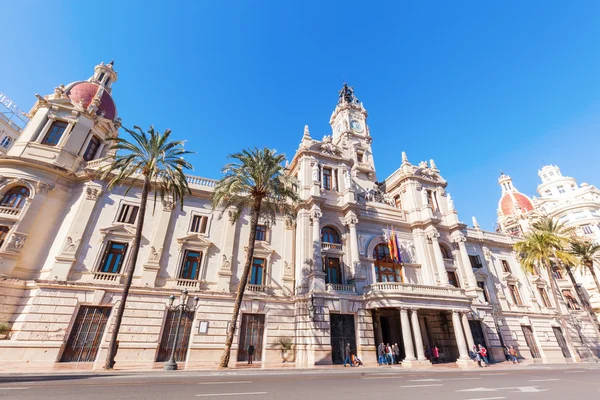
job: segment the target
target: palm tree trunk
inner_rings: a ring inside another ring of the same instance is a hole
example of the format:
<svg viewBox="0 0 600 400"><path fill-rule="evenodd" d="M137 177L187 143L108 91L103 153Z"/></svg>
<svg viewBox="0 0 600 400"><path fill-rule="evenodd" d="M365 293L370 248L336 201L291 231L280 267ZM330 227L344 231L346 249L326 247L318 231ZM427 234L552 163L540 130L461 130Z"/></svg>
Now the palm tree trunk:
<svg viewBox="0 0 600 400"><path fill-rule="evenodd" d="M250 229L246 259L243 272L239 284L236 295L232 317L231 318L224 349L220 362L220 368L227 368L230 360L230 352L235 332L236 324L239 314L240 309L251 268L255 244L256 227L257 227L261 208L262 198L256 198L252 207L250 217Z"/></svg>
<svg viewBox="0 0 600 400"><path fill-rule="evenodd" d="M598 291L599 296L600 294L600 283L594 269L593 262L593 261L591 262L586 264L591 274L592 275Z"/></svg>
<svg viewBox="0 0 600 400"><path fill-rule="evenodd" d="M558 286L554 276L552 272L552 268L547 261L544 264L549 276L550 283L554 301L561 327L564 333L565 340L567 341L568 347L570 347L569 352L575 351L575 347L572 341L570 333L563 314L559 300L558 293ZM571 358L575 358L575 354L571 354Z"/></svg>
<svg viewBox="0 0 600 400"><path fill-rule="evenodd" d="M114 360L117 352L117 340L122 320L127 299L132 282L139 253L140 245L146 210L148 197L151 185L149 177L145 176L140 207L134 240L132 247L132 253L131 258L126 275L126 281L123 290L122 298L118 307L112 332L104 368L107 369L113 369L115 362Z"/></svg>

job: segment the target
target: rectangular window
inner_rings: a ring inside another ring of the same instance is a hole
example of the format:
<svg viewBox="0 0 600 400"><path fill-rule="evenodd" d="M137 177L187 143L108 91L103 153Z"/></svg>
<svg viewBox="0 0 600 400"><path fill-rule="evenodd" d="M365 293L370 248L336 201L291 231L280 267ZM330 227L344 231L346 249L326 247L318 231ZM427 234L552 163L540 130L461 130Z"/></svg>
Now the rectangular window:
<svg viewBox="0 0 600 400"><path fill-rule="evenodd" d="M565 191L564 186L560 185L561 186L557 186L558 193L563 194L561 193L565 193Z"/></svg>
<svg viewBox="0 0 600 400"><path fill-rule="evenodd" d="M453 271L447 271L447 275L448 281L450 284L451 285L458 288L460 287L458 279L456 273Z"/></svg>
<svg viewBox="0 0 600 400"><path fill-rule="evenodd" d="M324 257L324 263L326 276L325 279L327 284L342 284L342 280L340 260L339 258L328 257Z"/></svg>
<svg viewBox="0 0 600 400"><path fill-rule="evenodd" d="M576 299L573 295L570 290L566 289L565 289L561 291L566 302L567 306L570 310L579 310L580 308L579 304Z"/></svg>
<svg viewBox="0 0 600 400"><path fill-rule="evenodd" d="M202 257L202 253L198 251L190 250L185 250L184 256L179 277L181 279L187 279L194 280L198 279L199 270Z"/></svg>
<svg viewBox="0 0 600 400"><path fill-rule="evenodd" d="M543 288L538 288L538 291L542 300L544 306L550 308L551 306L551 304L549 298L545 289Z"/></svg>
<svg viewBox="0 0 600 400"><path fill-rule="evenodd" d="M259 258L253 258L251 274L249 284L256 285L263 285L264 279L265 259Z"/></svg>
<svg viewBox="0 0 600 400"><path fill-rule="evenodd" d="M483 294L484 302L489 303L489 299L486 287L484 282L482 281L477 281L477 286L483 290Z"/></svg>
<svg viewBox="0 0 600 400"><path fill-rule="evenodd" d="M561 270L555 267L552 271L553 271L553 275L555 279L564 279Z"/></svg>
<svg viewBox="0 0 600 400"><path fill-rule="evenodd" d="M469 255L469 258L472 268L474 268L478 269L483 267L481 260L479 255Z"/></svg>
<svg viewBox="0 0 600 400"><path fill-rule="evenodd" d="M521 297L519 292L517 286L513 284L509 284L508 287L510 291L513 301L515 304L520 306L523 305Z"/></svg>
<svg viewBox="0 0 600 400"><path fill-rule="evenodd" d="M363 153L361 152L357 152L357 162L359 163L363 163Z"/></svg>
<svg viewBox="0 0 600 400"><path fill-rule="evenodd" d="M509 264L507 260L501 260L502 268L503 272L505 272L510 273L511 272Z"/></svg>
<svg viewBox="0 0 600 400"><path fill-rule="evenodd" d="M331 168L323 168L323 188L327 190L331 190L332 186L332 172Z"/></svg>
<svg viewBox="0 0 600 400"><path fill-rule="evenodd" d="M190 232L200 233L202 234L206 233L208 218L207 216L195 215L194 215L192 219L192 223L191 225Z"/></svg>
<svg viewBox="0 0 600 400"><path fill-rule="evenodd" d="M56 146L59 142L68 125L67 122L55 120L51 125L47 133L42 142L42 144L52 146Z"/></svg>
<svg viewBox="0 0 600 400"><path fill-rule="evenodd" d="M105 252L99 271L109 273L119 273L121 269L125 256L128 247L128 243L124 243L109 241L107 244Z"/></svg>
<svg viewBox="0 0 600 400"><path fill-rule="evenodd" d="M255 240L260 241L266 241L267 234L267 230L265 225L257 225L256 230L255 236Z"/></svg>
<svg viewBox="0 0 600 400"><path fill-rule="evenodd" d="M128 204L123 204L120 210L117 218L117 222L130 224L134 224L140 207L134 205Z"/></svg>
<svg viewBox="0 0 600 400"><path fill-rule="evenodd" d="M395 197L394 195L394 204L397 209L402 209L402 205L400 197L400 195L396 195Z"/></svg>
<svg viewBox="0 0 600 400"><path fill-rule="evenodd" d="M7 236L9 231L9 227L7 226L0 226L0 247L2 246Z"/></svg>
<svg viewBox="0 0 600 400"><path fill-rule="evenodd" d="M92 136L84 153L83 158L86 161L90 161L94 159L99 148L101 143L100 139L96 136Z"/></svg>

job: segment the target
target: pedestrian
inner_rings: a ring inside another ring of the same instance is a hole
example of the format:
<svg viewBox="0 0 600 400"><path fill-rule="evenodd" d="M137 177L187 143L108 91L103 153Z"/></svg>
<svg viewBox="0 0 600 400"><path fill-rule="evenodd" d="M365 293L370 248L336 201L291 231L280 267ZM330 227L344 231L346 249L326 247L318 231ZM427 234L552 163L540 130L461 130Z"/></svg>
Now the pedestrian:
<svg viewBox="0 0 600 400"><path fill-rule="evenodd" d="M511 361L512 358L510 354L510 350L509 346L505 345L503 348L506 361Z"/></svg>
<svg viewBox="0 0 600 400"><path fill-rule="evenodd" d="M393 355L392 348L389 343L387 343L386 348L386 354L388 365L390 365L394 364L394 359Z"/></svg>
<svg viewBox="0 0 600 400"><path fill-rule="evenodd" d="M248 355L248 364L252 365L253 357L255 352L255 348L253 344L251 343L248 347L248 351L247 349Z"/></svg>
<svg viewBox="0 0 600 400"><path fill-rule="evenodd" d="M392 348L395 360L395 363L399 363L400 361L400 351L397 343L394 343L393 348Z"/></svg>
<svg viewBox="0 0 600 400"><path fill-rule="evenodd" d="M380 343L377 349L378 353L378 363L379 365L383 365L385 362L385 345L382 341L382 343Z"/></svg>
<svg viewBox="0 0 600 400"><path fill-rule="evenodd" d="M435 344L432 350L433 363L436 364L437 364L439 360L439 350L437 346Z"/></svg>
<svg viewBox="0 0 600 400"><path fill-rule="evenodd" d="M487 365L488 367L489 363L487 355L487 350L483 345L479 344L479 353L481 356L481 357L485 364L486 367Z"/></svg>
<svg viewBox="0 0 600 400"><path fill-rule="evenodd" d="M472 351L472 352L474 355L474 362L475 360L480 368L483 367L481 364L482 359L477 345L474 345Z"/></svg>
<svg viewBox="0 0 600 400"><path fill-rule="evenodd" d="M431 361L432 355L431 347L428 344L425 348L425 356L427 360Z"/></svg>
<svg viewBox="0 0 600 400"><path fill-rule="evenodd" d="M347 343L347 344L344 351L344 362L343 364L345 368L346 366L347 362L351 367L353 367L351 359L351 350L350 343Z"/></svg>
<svg viewBox="0 0 600 400"><path fill-rule="evenodd" d="M516 350L515 350L513 346L510 346L509 350L509 354L514 364L516 364L518 361L518 354Z"/></svg>

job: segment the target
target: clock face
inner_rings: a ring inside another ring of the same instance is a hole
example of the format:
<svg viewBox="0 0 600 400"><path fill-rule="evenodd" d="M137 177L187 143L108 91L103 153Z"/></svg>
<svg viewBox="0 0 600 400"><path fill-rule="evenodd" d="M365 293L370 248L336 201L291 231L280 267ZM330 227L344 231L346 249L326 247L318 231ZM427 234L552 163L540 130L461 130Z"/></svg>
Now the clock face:
<svg viewBox="0 0 600 400"><path fill-rule="evenodd" d="M353 120L352 120L350 125L353 131L361 132L363 129L362 125L359 121Z"/></svg>

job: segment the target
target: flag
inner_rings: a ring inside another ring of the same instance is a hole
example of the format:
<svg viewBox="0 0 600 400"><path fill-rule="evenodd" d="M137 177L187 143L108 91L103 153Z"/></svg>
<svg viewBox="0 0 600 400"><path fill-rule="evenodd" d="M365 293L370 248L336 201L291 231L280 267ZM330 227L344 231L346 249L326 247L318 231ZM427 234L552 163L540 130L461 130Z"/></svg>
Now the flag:
<svg viewBox="0 0 600 400"><path fill-rule="evenodd" d="M397 251L398 263L402 264L403 260L402 259L401 252L401 248L399 244L399 241L397 235L393 235L395 236L395 240Z"/></svg>
<svg viewBox="0 0 600 400"><path fill-rule="evenodd" d="M391 241L392 255L391 253L393 262L397 263L398 261L398 251L396 239L396 235L394 231L394 228L392 227Z"/></svg>

